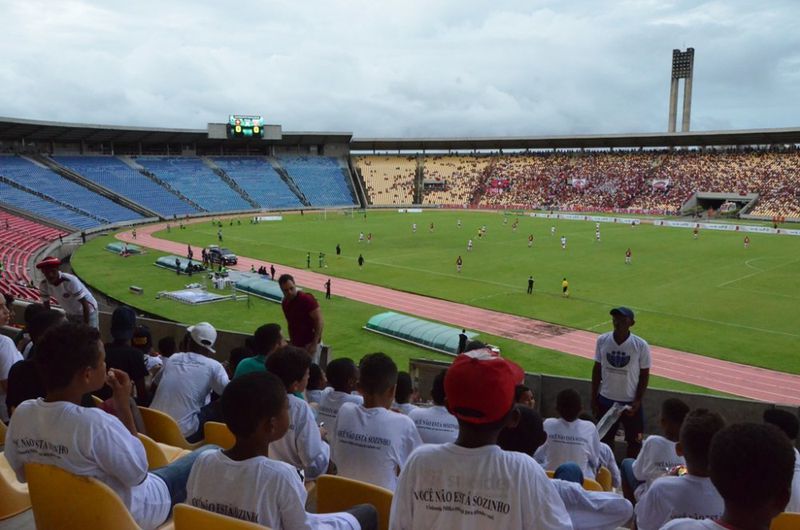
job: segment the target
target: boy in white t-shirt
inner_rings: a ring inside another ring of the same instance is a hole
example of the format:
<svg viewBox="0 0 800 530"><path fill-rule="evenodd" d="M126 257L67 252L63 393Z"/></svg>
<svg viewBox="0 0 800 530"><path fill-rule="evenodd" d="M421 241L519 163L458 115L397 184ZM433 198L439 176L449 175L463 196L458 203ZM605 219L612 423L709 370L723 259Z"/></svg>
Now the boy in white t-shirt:
<svg viewBox="0 0 800 530"><path fill-rule="evenodd" d="M275 375L283 382L288 395L290 422L286 435L269 444L269 457L292 465L302 471L306 480L313 480L328 470L330 459L330 448L322 439L322 433L315 420L313 411L307 402L299 398L294 394L304 392L308 382L311 359L306 351L300 348L287 345L268 356L265 363L267 371Z"/></svg>
<svg viewBox="0 0 800 530"><path fill-rule="evenodd" d="M676 453L676 447L683 421L690 409L684 402L676 398L668 398L662 404L660 423L664 436L652 435L645 439L641 451L635 460L627 458L622 461L623 481L623 491L625 495L631 502L635 502L644 494L655 479L665 475L674 468L685 464L685 459Z"/></svg>
<svg viewBox="0 0 800 530"><path fill-rule="evenodd" d="M363 398L359 395L353 394L357 387L358 375L358 368L352 359L342 357L330 361L326 368L326 376L330 387L323 394L317 408L317 418L320 423L324 422L329 427L333 425L339 410L344 403L351 402L358 404L363 404Z"/></svg>
<svg viewBox="0 0 800 530"><path fill-rule="evenodd" d="M563 503L551 481L538 463L527 454L502 450L496 443L501 430L518 422L521 416L514 404L514 386L522 382L524 373L520 367L494 354L489 349L479 349L458 355L444 377L448 409L459 421L459 434L455 443L422 446L412 454L401 474L392 504L390 530L443 529L477 530L482 529L569 529L573 527Z"/></svg>
<svg viewBox="0 0 800 530"><path fill-rule="evenodd" d="M568 462L573 462L579 466L584 476L593 479L599 466L601 454L600 439L595 425L589 421L577 419L582 407L580 396L574 389L564 389L556 395L556 409L560 418L549 418L544 421L544 429L547 434L547 440L537 451L535 457L543 466L547 470L553 471L561 465Z"/></svg>
<svg viewBox="0 0 800 530"><path fill-rule="evenodd" d="M766 409L763 414L763 421L776 426L785 433L794 447L795 458L794 473L791 498L785 510L789 512L800 512L800 452L796 449L798 434L800 427L800 422L796 415L784 410L772 408L773 409Z"/></svg>
<svg viewBox="0 0 800 530"><path fill-rule="evenodd" d="M657 530L671 520L680 518L711 519L721 516L724 508L724 503L709 477L709 449L713 436L724 427L724 421L720 415L704 409L696 409L687 415L682 426L676 451L685 458L687 473L683 475L662 477L654 481L645 494L640 498L635 510L638 530Z"/></svg>
<svg viewBox="0 0 800 530"><path fill-rule="evenodd" d="M413 421L403 414L389 410L394 398L398 372L395 362L384 353L374 353L364 356L359 365L359 391L364 397L364 404L346 403L341 406L330 433L331 455L340 475L376 485L394 491L398 475L412 451L423 443Z"/></svg>
<svg viewBox="0 0 800 530"><path fill-rule="evenodd" d="M591 491L585 490L582 485L583 475L578 471L579 479L574 482L565 480L553 479L552 482L563 501L575 529L586 530L613 530L626 524L633 516L633 507L630 502L615 493ZM532 455L545 441L548 437L539 414L529 407L519 407L520 420L516 426L503 429L498 438L498 446L507 451L516 451Z"/></svg>
<svg viewBox="0 0 800 530"><path fill-rule="evenodd" d="M159 372L159 380L150 407L170 415L178 424L184 437L192 443L203 439L203 427L206 421L219 421L221 417L217 402L209 403L211 391L221 395L229 380L229 376L220 362L207 355L216 353L213 347L217 337L217 333L213 326L205 321L188 328L182 344L182 351L171 356Z"/></svg>
<svg viewBox="0 0 800 530"><path fill-rule="evenodd" d="M8 384L8 376L12 366L16 363L23 360L22 354L17 349L12 339L4 335L0 335L0 421L8 422L9 416L6 406L6 395ZM5 304L0 301L0 327L7 325L10 319L10 312Z"/></svg>
<svg viewBox="0 0 800 530"><path fill-rule="evenodd" d="M398 372L398 374L394 402L391 409L409 416L411 411L415 410L418 407L411 403L416 394L411 376L408 372Z"/></svg>
<svg viewBox="0 0 800 530"><path fill-rule="evenodd" d="M782 512L788 511L787 504L791 495L792 477L796 451L780 430L772 425L743 423L729 426L718 432L712 441L709 456L710 475L712 482L724 500L724 511L719 518L698 520L689 518L675 519L663 526L661 530L755 530L768 529L773 519Z"/></svg>
<svg viewBox="0 0 800 530"><path fill-rule="evenodd" d="M121 499L139 526L152 530L165 522L173 505L186 499L186 481L192 465L201 452L215 446L199 449L165 467L149 472L145 449L136 436L136 429L130 407L131 381L124 371L114 369L106 370L104 349L98 329L82 323L65 322L50 329L37 344L35 361L46 389L46 397L28 400L17 406L8 429L5 447L5 456L20 482L26 481L24 464L41 463L55 466L74 474L94 478L109 486ZM111 387L117 415L113 416L98 408L80 407L82 396L100 389L105 383ZM62 514L67 520L69 512Z"/></svg>
<svg viewBox="0 0 800 530"><path fill-rule="evenodd" d="M254 372L236 378L226 388L221 399L221 406L226 425L236 438L234 446L227 450L209 451L198 458L193 467L187 485L187 503L200 508L273 528L285 530L319 528L354 530L361 528L375 528L377 521L375 509L368 505L360 505L348 513L337 513L321 515L308 514L305 510L307 492L293 465L267 458L269 444L284 437L290 426L289 401L283 382L274 374L263 372Z"/></svg>
<svg viewBox="0 0 800 530"><path fill-rule="evenodd" d="M459 431L457 419L447 409L445 405L446 396L444 388L444 381L446 374L446 369L435 376L430 394L435 406L422 408L417 408L409 413L409 417L414 421L423 443L433 443L437 444L455 442Z"/></svg>

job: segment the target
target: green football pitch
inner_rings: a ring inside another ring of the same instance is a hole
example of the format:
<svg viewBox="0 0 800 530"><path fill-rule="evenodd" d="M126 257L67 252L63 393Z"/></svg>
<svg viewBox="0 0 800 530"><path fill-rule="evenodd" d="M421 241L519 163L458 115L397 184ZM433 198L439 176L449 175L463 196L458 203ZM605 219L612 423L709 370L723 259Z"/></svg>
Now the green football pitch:
<svg viewBox="0 0 800 530"><path fill-rule="evenodd" d="M250 224L246 217L232 225L223 220L223 244L237 254L275 263L280 275L282 264L305 269L310 251L312 269L333 276L334 299L326 304L326 338L337 346L339 355L354 349L353 357L379 348L395 353L401 358L433 355L425 351L364 332L359 328L380 308L336 298L335 277L342 277L598 332L610 330L609 308L622 304L636 310L635 332L655 344L713 357L800 374L800 237L750 234L750 249L743 248L743 233L702 231L696 240L688 229L601 223L601 241L596 242L594 222L538 219L490 212L427 211L413 215L390 211L347 214L332 211L286 216L280 221ZM151 266L159 252L123 260L101 249L110 239L100 237L79 250L73 259L74 269L95 287L149 312L184 322L209 319L221 328L249 332L265 321L283 322L279 306L258 300L246 306L232 302L196 307L126 294L131 283L142 284L150 292L182 286L187 280ZM484 337L520 359L530 371L589 377L591 362L495 337ZM162 238L193 245L197 257L202 245L217 244L217 227L206 221L154 234ZM526 295L528 275L535 276L535 294ZM570 298L560 296L563 277L570 283ZM319 271L318 253L325 252L327 268ZM690 386L665 381L658 386L686 389ZM372 234L372 243L358 242L360 233ZM632 264L625 264L625 249L632 250ZM463 272L456 272L456 257L463 258ZM366 259L362 269L356 265L359 253ZM486 236L477 238L478 228L486 225ZM567 250L561 250L560 236L567 237ZM334 253L337 243L343 248L340 258ZM534 234L534 246L528 247L528 235ZM467 252L467 240L473 239L473 251Z"/></svg>

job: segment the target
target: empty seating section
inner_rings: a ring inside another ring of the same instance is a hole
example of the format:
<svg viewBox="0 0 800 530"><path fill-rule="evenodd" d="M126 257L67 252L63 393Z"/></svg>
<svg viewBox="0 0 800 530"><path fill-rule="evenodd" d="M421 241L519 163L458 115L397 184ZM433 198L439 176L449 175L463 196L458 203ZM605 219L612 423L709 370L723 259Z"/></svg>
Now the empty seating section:
<svg viewBox="0 0 800 530"><path fill-rule="evenodd" d="M299 156L283 155L278 158L279 162L312 205L320 207L354 205L356 201L344 169L335 158L318 156Z"/></svg>
<svg viewBox="0 0 800 530"><path fill-rule="evenodd" d="M226 172L254 200L261 206L268 209L295 208L303 206L299 199L281 178L267 159L259 157L219 157L211 159L218 167Z"/></svg>
<svg viewBox="0 0 800 530"><path fill-rule="evenodd" d="M53 156L53 160L92 181L132 200L147 208L165 216L189 214L198 212L196 208L173 193L131 167L118 158L111 156Z"/></svg>
<svg viewBox="0 0 800 530"><path fill-rule="evenodd" d="M241 196L235 191L206 165L200 157L162 157L140 156L135 158L135 162L151 172L190 199L209 212L220 212L253 209Z"/></svg>
<svg viewBox="0 0 800 530"><path fill-rule="evenodd" d="M30 221L0 210L0 260L3 264L3 272L0 281L0 291L11 294L18 298L32 300L38 300L38 290L29 287L31 279L28 268L30 258L41 249L60 236L66 235L66 232Z"/></svg>
<svg viewBox="0 0 800 530"><path fill-rule="evenodd" d="M69 204L89 213L105 222L96 223L101 224L138 219L141 215L130 209L115 203L111 200L59 175L51 170L39 166L23 158L3 155L0 159L0 175L21 185L55 199Z"/></svg>
<svg viewBox="0 0 800 530"><path fill-rule="evenodd" d="M372 205L407 205L413 203L414 193L414 184L417 168L417 159L413 156L362 156L353 158L356 166L360 172L366 187L366 193L371 199Z"/></svg>
<svg viewBox="0 0 800 530"><path fill-rule="evenodd" d="M485 177L485 171L494 157L489 156L449 156L442 156L428 157L424 159L423 176L424 181L444 181L446 189L425 191L423 197L423 204L442 205L454 205L461 206L471 203L475 191L479 184Z"/></svg>
<svg viewBox="0 0 800 530"><path fill-rule="evenodd" d="M21 210L26 210L38 216L80 229L92 228L102 224L95 219L38 196L16 188L4 182L0 182L0 203L6 203Z"/></svg>

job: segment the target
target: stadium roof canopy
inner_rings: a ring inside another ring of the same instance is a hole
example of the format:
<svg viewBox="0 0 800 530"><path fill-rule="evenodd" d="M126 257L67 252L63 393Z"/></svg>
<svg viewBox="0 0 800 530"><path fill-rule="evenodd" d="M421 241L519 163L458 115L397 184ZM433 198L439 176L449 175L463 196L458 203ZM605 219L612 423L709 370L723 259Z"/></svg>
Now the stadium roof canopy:
<svg viewBox="0 0 800 530"><path fill-rule="evenodd" d="M768 129L728 131L592 135L537 137L434 138L353 138L349 145L352 151L384 151L401 150L405 151L442 150L550 149L566 148L626 148L731 145L795 144L800 142L800 128L795 129Z"/></svg>
<svg viewBox="0 0 800 530"><path fill-rule="evenodd" d="M156 128L65 123L0 117L0 140L13 141L25 140L27 142L56 142L63 143L78 142L97 143L102 142L163 144L170 143L192 144L219 143L221 140L209 139L207 129L186 129ZM348 143L352 137L352 133L346 132L283 132L281 140L243 139L223 140L232 143L267 143L292 145L307 144Z"/></svg>

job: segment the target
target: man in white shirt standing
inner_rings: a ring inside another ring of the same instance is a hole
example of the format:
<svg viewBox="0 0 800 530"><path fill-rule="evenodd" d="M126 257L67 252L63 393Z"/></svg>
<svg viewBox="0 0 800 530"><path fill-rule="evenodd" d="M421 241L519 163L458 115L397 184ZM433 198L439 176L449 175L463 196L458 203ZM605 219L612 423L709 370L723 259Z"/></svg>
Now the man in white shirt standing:
<svg viewBox="0 0 800 530"><path fill-rule="evenodd" d="M642 400L648 384L651 364L651 357L649 345L645 340L631 333L630 329L635 323L633 311L625 306L610 310L614 331L599 336L596 343L595 362L592 374L591 404L593 413L599 419L616 403L629 405L630 409L624 412L617 423L612 426L602 440L613 449L614 438L619 422L624 427L627 446L627 457L635 458L641 449L643 437L644 417L642 408Z"/></svg>
<svg viewBox="0 0 800 530"><path fill-rule="evenodd" d="M6 407L6 395L8 384L8 377L11 367L16 363L23 360L21 353L17 350L16 346L11 338L0 334L0 421L8 422L9 416ZM8 308L4 303L0 303L0 327L7 325L9 323L10 315Z"/></svg>
<svg viewBox="0 0 800 530"><path fill-rule="evenodd" d="M39 289L42 303L48 310L50 306L50 298L55 298L60 307L65 311L68 320L75 322L82 322L99 329L98 305L91 293L77 277L71 274L60 272L58 267L62 262L56 257L47 257L36 265L46 278L39 283Z"/></svg>
<svg viewBox="0 0 800 530"><path fill-rule="evenodd" d="M434 403L433 407L420 407L410 412L409 416L415 424L423 442L437 444L455 442L459 431L457 419L445 407L446 394L444 388L444 381L446 374L445 369L434 378L431 394Z"/></svg>
<svg viewBox="0 0 800 530"><path fill-rule="evenodd" d="M178 424L184 437L191 443L203 439L203 426L206 421L218 420L222 417L214 403L209 403L210 393L213 391L221 395L229 381L228 375L221 363L207 355L215 353L213 346L217 337L217 333L213 326L205 321L188 328L182 344L182 352L176 353L169 357L160 371L160 379L150 407L170 415Z"/></svg>

